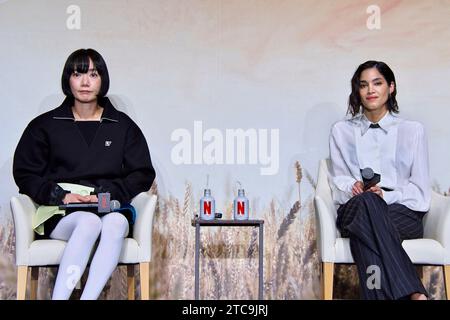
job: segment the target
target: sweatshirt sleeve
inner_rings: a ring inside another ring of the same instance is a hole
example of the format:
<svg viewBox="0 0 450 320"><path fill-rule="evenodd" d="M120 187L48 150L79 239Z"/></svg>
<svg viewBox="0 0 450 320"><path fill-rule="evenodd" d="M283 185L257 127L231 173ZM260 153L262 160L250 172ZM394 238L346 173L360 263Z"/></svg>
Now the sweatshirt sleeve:
<svg viewBox="0 0 450 320"><path fill-rule="evenodd" d="M155 171L152 165L150 154L146 140L139 127L133 121L127 131L123 159L122 177L113 179L102 179L98 181L99 185L96 189L96 192L111 192L111 199L117 200L123 204L131 201L131 199L141 192L149 190L156 176Z"/></svg>
<svg viewBox="0 0 450 320"><path fill-rule="evenodd" d="M13 162L13 173L14 179L18 187L20 193L28 195L32 200L41 205L57 205L62 204L62 200L68 192L63 189L54 181L49 180L45 176L45 171L49 162L49 154L50 150L47 136L44 129L35 118L27 127L24 131L15 151Z"/></svg>

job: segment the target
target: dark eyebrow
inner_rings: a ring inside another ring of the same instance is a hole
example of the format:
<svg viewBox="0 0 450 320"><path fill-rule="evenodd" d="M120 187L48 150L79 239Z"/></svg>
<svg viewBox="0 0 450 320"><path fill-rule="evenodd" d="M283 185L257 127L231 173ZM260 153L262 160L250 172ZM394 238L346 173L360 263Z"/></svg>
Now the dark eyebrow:
<svg viewBox="0 0 450 320"><path fill-rule="evenodd" d="M382 78L376 78L371 81L373 82L378 81L382 81ZM360 83L369 83L365 80L360 80Z"/></svg>

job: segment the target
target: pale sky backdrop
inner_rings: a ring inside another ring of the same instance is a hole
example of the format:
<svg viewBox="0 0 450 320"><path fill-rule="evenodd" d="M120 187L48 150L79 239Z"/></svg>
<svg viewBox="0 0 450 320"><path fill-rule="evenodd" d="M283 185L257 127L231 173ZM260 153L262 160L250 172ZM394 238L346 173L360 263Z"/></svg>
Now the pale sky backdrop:
<svg viewBox="0 0 450 320"><path fill-rule="evenodd" d="M450 127L447 123L450 118L450 1L433 1L287 0L208 0L112 1L10 0L0 2L0 95L1 99L0 128L1 149L0 158L0 204L3 218L10 215L9 198L18 192L11 174L13 153L24 128L37 115L57 106L64 99L59 85L62 68L69 54L79 48L94 48L102 54L108 65L111 81L109 95L120 110L125 111L138 123L147 139L158 178L159 191L164 198L171 195L183 200L185 182L191 182L196 197L200 197L208 173L219 212L231 198L236 179L242 182L251 200L256 200L262 208L274 199L289 207L295 199L295 172L292 166L297 159L315 179L319 159L327 157L329 127L345 116L351 76L359 64L370 59L386 61L397 77L400 115L423 122L429 135L430 165L433 182L446 191L450 186ZM175 144L170 138L174 129L185 128L193 134L194 121L202 121L204 130L214 128L225 134L226 129L279 129L279 170L276 175L260 176L260 165L174 165L171 160L171 151ZM365 10L371 5L377 5L381 11L380 29L368 30L367 21L372 15ZM67 25L75 17L66 10L71 4L80 8L80 29L70 30ZM302 192L304 198L312 194L312 188L304 180Z"/></svg>

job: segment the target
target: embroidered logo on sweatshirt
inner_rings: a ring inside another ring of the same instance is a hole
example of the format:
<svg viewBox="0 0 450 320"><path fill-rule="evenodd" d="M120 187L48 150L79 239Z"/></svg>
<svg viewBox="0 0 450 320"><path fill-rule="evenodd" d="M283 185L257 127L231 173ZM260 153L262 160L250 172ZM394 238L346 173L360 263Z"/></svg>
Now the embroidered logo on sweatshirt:
<svg viewBox="0 0 450 320"><path fill-rule="evenodd" d="M105 145L106 147L110 147L112 143L112 141L105 141Z"/></svg>

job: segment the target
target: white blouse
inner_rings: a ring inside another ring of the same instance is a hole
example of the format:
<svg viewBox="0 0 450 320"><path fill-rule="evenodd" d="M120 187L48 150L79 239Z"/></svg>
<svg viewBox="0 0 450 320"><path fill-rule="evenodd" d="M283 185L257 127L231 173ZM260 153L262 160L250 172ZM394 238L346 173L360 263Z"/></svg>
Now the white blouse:
<svg viewBox="0 0 450 320"><path fill-rule="evenodd" d="M387 204L400 203L413 210L425 212L429 210L431 199L431 188L429 172L427 141L425 130L421 123L402 119L388 112L378 123L381 128L369 128L371 122L363 115L357 116L351 119L339 121L332 126L330 137L330 156L332 165L330 183L335 204L345 204L352 196L352 186L357 181L362 181L360 170L367 167L372 168L374 172L381 175L379 186L393 189L393 191L383 191L383 197Z"/></svg>

